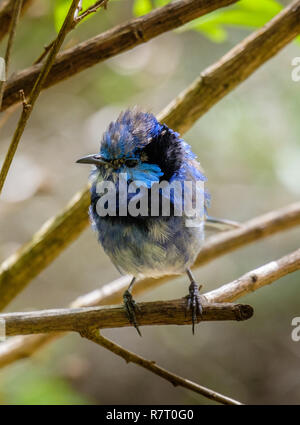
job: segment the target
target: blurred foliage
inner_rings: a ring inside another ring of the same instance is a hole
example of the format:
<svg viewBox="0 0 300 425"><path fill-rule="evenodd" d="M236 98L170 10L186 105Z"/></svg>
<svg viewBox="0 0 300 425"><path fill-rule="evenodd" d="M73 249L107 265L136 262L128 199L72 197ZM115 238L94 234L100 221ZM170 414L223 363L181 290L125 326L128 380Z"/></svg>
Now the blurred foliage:
<svg viewBox="0 0 300 425"><path fill-rule="evenodd" d="M70 6L71 2L70 0L55 0L54 5L54 18L55 28L57 32L59 31L66 16L68 10ZM94 4L95 4L95 0L82 0L82 9L83 11ZM92 16L92 14L83 19L85 20Z"/></svg>
<svg viewBox="0 0 300 425"><path fill-rule="evenodd" d="M172 31L93 67L43 92L26 131L7 181L7 197L0 200L0 260L4 260L18 249L50 217L60 211L74 194L87 181L88 169L75 165L75 160L85 154L97 151L102 132L121 110L136 104L155 113L162 109L202 71L239 42L251 26L223 23L217 25L228 32L228 40L212 45L211 38L203 37L196 31ZM295 201L300 195L300 119L300 84L291 79L291 59L300 55L298 46L292 43L204 115L184 137L198 156L208 176L209 189L212 195L211 215L242 221ZM189 327L164 326L146 327L140 339L132 329L107 330L107 335L129 349L152 359L181 375L248 403L300 403L300 344L291 341L291 319L299 314L299 271L241 300L255 306L255 315L250 321L237 323L206 323L197 328L197 335L193 338ZM36 356L0 370L0 404L74 404L94 402L104 404L162 404L208 403L205 399L174 387L153 375L120 359L72 334L47 347ZM8 311L24 311L64 307L77 297L120 276L99 245L92 231L88 230L14 300ZM289 231L241 249L195 271L198 281L205 284L205 292L234 279L246 272L296 249L299 245L300 229L294 228ZM15 72L30 65L54 36L53 14L58 4L70 5L70 0L37 0L21 21L17 34L11 69ZM131 18L137 2L110 0L107 12L101 10L71 33L65 47L72 46ZM186 293L187 283L184 277L180 277L138 298L142 301L183 297ZM18 111L1 131L0 156L5 154L18 117ZM210 14L225 21L226 13L238 9L238 4ZM150 7L158 7L169 1L153 0ZM267 2L252 0L256 9ZM204 16L195 22L203 22L209 18Z"/></svg>
<svg viewBox="0 0 300 425"><path fill-rule="evenodd" d="M187 30L193 30L202 34L212 41L218 43L224 42L228 37L227 27L238 27L247 29L258 28L262 26L274 17L283 7L277 0L241 0L236 4L228 8L219 9L209 14L194 20L183 27L178 31ZM147 14L153 9L168 4L172 0L134 0L133 5L133 15L140 16ZM55 0L54 5L54 22L56 31L59 31L70 5L70 0ZM95 3L95 0L82 0L82 11ZM88 15L84 20L89 18L93 15ZM300 37L297 38L300 42Z"/></svg>
<svg viewBox="0 0 300 425"><path fill-rule="evenodd" d="M18 364L14 369L8 369L2 374L0 382L1 386L0 393L0 404L36 405L51 405L58 404L62 405L77 404L89 404L92 402L82 395L78 393L65 378L53 372L47 363Z"/></svg>
<svg viewBox="0 0 300 425"><path fill-rule="evenodd" d="M215 11L205 16L195 20L188 24L186 28L195 30L205 35L211 40L215 42L223 42L228 38L228 34L226 30L226 26L236 26L248 29L261 27L275 16L282 9L282 5L275 0L241 0L241 1L229 8L221 9Z"/></svg>
<svg viewBox="0 0 300 425"><path fill-rule="evenodd" d="M184 30L193 30L201 33L212 41L217 43L224 42L228 37L228 33L225 27L230 27L234 26L249 29L261 27L274 17L283 7L277 0L242 0L231 7L217 10L209 14L199 18L185 25ZM149 12L155 7L160 7L170 2L170 0L134 0L133 11L136 16L140 16Z"/></svg>
<svg viewBox="0 0 300 425"><path fill-rule="evenodd" d="M135 0L133 7L133 11L136 16L141 16L145 14L150 12L152 9L152 4L151 0Z"/></svg>

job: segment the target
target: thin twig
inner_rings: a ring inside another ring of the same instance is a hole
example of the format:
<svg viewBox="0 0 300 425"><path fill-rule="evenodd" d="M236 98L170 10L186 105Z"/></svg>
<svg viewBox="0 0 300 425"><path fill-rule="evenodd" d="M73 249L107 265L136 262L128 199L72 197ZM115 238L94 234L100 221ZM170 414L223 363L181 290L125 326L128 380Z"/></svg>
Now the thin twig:
<svg viewBox="0 0 300 425"><path fill-rule="evenodd" d="M284 276L290 273L300 270L300 249L295 251L275 261L272 261L264 265L245 274L236 280L220 287L205 294L204 295L208 302L214 303L215 302L231 302L237 299L255 291L265 286L270 284Z"/></svg>
<svg viewBox="0 0 300 425"><path fill-rule="evenodd" d="M88 223L87 212L89 201L89 194L87 190L75 196L67 208L54 218L47 222L28 244L23 247L19 253L12 256L2 264L2 268L0 276L0 300L3 300L3 307L34 277L57 257L62 250L81 233ZM241 240L240 246L290 227L299 224L299 203L291 207L291 216L288 210L278 211L280 217L275 217L269 223L259 222L253 229L253 234L248 234L245 240ZM17 356L27 355L40 346L41 340L47 341L43 335L40 342L37 335L18 340L18 344L11 343L11 349L7 351L4 363ZM127 284L127 276L117 281L113 290L111 285L107 285L87 298L83 297L83 302L97 303L99 299L104 300L107 293L107 302L114 298L115 302L119 301L121 292ZM235 242L231 245L229 233L227 238L220 253L217 248L218 244L215 239L216 256L222 255L228 250L234 249ZM145 290L144 284L148 280L144 280L136 285L137 292ZM172 118L176 114L165 112L168 117L168 124L176 129L172 122ZM206 262L214 258L212 243L211 248L211 255L204 257ZM226 87L226 80L216 83L219 88ZM181 106L185 101L189 101L187 96L183 96ZM262 232L265 223L269 233ZM197 261L198 265L203 263L200 256ZM164 281L152 281L158 285ZM189 115L189 110L182 119ZM22 340L26 341L23 346ZM237 237L235 232L233 238ZM279 226L276 224L279 219ZM286 225L282 222L286 220ZM199 101L199 97L195 102Z"/></svg>
<svg viewBox="0 0 300 425"><path fill-rule="evenodd" d="M241 82L249 76L249 72L253 72L270 57L267 49L271 49L273 54L280 50L286 42L295 35L298 27L300 32L300 1L293 4L293 8L289 7L266 26L253 34L249 43L248 38L233 49L238 58L237 62L232 50L226 56L204 72L206 76L201 84L198 79L162 112L158 116L160 120L164 122L176 131L185 130L191 127L195 120L211 106L215 105L215 95L219 99L235 87L235 81ZM85 228L88 224L88 209L90 197L88 187L80 193L77 193L66 208L55 217L51 218L18 253L5 261L0 269L0 310L5 305L21 290L27 285L29 281L52 262ZM299 224L299 211L296 211L296 219ZM272 50L268 44L269 40L272 44ZM254 46L254 55L250 52ZM290 28L292 35L287 35ZM249 237L255 237L255 232ZM198 90L201 85L202 89Z"/></svg>
<svg viewBox="0 0 300 425"><path fill-rule="evenodd" d="M176 116L172 113L172 121L177 130L181 132L191 126L189 120L194 120L205 113L208 109L248 77L260 66L276 54L300 33L300 0L296 0L284 9L262 28L254 32L235 47L218 62L206 70L202 74L188 90L180 95L172 105L179 112ZM112 29L63 52L58 57L51 72L46 81L44 88L51 86L113 56L117 55L151 39L165 32L178 27L197 17L223 6L234 3L234 1L216 0L203 1L197 0L181 0L172 2L162 8L157 9L144 16ZM3 103L3 109L18 101L18 90L23 88L26 94L29 91L35 77L39 70L41 65L36 65L20 72L7 82ZM184 110L177 105L181 98L189 94L189 104Z"/></svg>
<svg viewBox="0 0 300 425"><path fill-rule="evenodd" d="M22 6L22 1L24 0L15 0L12 17L10 25L9 34L6 51L4 61L5 59L5 74L7 77L10 63L10 60L12 48L14 41L15 38L17 25L19 18ZM5 81L0 80L0 111L2 107L2 102L6 78Z"/></svg>
<svg viewBox="0 0 300 425"><path fill-rule="evenodd" d="M109 0L102 0L98 1L93 5L88 8L81 14L78 13L80 12L82 7L80 1L78 7L74 16L73 24L71 29L74 29L84 18L93 13L97 12L99 8L103 7L105 9L107 8L107 4ZM44 51L42 53L33 63L34 65L40 63L47 55L53 45L55 41L56 40L54 40L44 47Z"/></svg>
<svg viewBox="0 0 300 425"><path fill-rule="evenodd" d="M300 269L300 249L275 261L273 261L259 268L247 273L236 280L220 287L203 295L204 299L211 303L232 301L250 292L256 291L260 288L273 282L287 274L294 272ZM30 356L46 344L64 335L61 333L46 334L14 337L0 345L0 367L3 367L19 359ZM120 298L119 294L121 286L113 282L109 285L113 287L110 294L108 290L108 284L106 289L107 297L103 291L101 300L98 291L94 291L94 293L89 294L89 301L92 306L98 303L104 303L113 298L112 292L114 292L115 301L118 302ZM87 296L81 298L82 301L81 306L87 305ZM79 298L73 305L80 305ZM22 329L19 326L18 333Z"/></svg>
<svg viewBox="0 0 300 425"><path fill-rule="evenodd" d="M33 63L34 65L40 63L47 55L51 48L52 48L55 41L55 39L48 44L49 45L44 46L44 50L43 51L40 55Z"/></svg>
<svg viewBox="0 0 300 425"><path fill-rule="evenodd" d="M87 329L87 330L81 332L81 336L103 347L124 359L127 363L131 362L152 372L153 373L170 382L175 386L180 386L186 388L204 396L209 399L223 404L236 405L241 405L242 403L198 384L174 374L159 366L153 361L148 360L124 348L103 336L102 336L98 330Z"/></svg>
<svg viewBox="0 0 300 425"><path fill-rule="evenodd" d="M41 91L50 70L55 60L55 58L63 42L73 23L75 11L78 5L79 0L73 0L67 15L47 59L40 72L33 87L29 96L28 101L23 101L23 109L18 124L11 142L0 173L0 195L11 164L20 140L35 103Z"/></svg>
<svg viewBox="0 0 300 425"><path fill-rule="evenodd" d="M9 313L0 315L0 322L5 323L6 329L6 336L75 331L91 327L102 329L133 326L129 321L123 306L106 306L104 307L95 307L56 309L27 312ZM137 315L140 326L166 325L186 325L192 323L191 314L187 314L186 309L186 298L182 299L139 303L139 311ZM251 306L244 304L220 303L207 303L204 298L202 316L197 321L241 321L249 319L253 314L253 310Z"/></svg>
<svg viewBox="0 0 300 425"><path fill-rule="evenodd" d="M154 10L144 16L130 20L90 39L83 42L72 48L66 50L59 54L43 88L48 87L98 63L150 40L159 35L179 27L197 18L222 7L230 5L237 2L237 0L175 0L164 6ZM18 95L18 91L23 88L26 94L29 93L35 79L41 68L41 63L21 71L10 79L7 83L4 95L3 106L3 110L12 104L19 101ZM292 24L290 31L294 33L294 27Z"/></svg>
<svg viewBox="0 0 300 425"><path fill-rule="evenodd" d="M82 11L82 0L79 0L78 5L75 11L74 16L72 27L74 25L80 12Z"/></svg>
<svg viewBox="0 0 300 425"><path fill-rule="evenodd" d="M107 5L109 0L101 0L97 1L76 17L76 18L73 25L74 27L78 24L85 18L89 15L96 12L101 8L107 9Z"/></svg>
<svg viewBox="0 0 300 425"><path fill-rule="evenodd" d="M8 32L10 27L11 22L14 8L16 1L17 0L1 0L0 11L0 42ZM24 13L34 0L23 0L21 14L22 16Z"/></svg>

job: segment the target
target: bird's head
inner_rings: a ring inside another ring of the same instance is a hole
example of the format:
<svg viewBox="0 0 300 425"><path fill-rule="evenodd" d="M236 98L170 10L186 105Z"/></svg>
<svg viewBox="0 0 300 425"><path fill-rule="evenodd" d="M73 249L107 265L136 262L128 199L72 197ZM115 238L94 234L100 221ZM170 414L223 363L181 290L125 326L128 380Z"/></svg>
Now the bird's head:
<svg viewBox="0 0 300 425"><path fill-rule="evenodd" d="M157 182L163 180L169 181L175 173L181 166L184 159L184 143L177 133L173 131L166 126L158 122L153 114L141 112L135 108L121 113L116 121L111 122L102 139L99 154L94 154L83 157L76 162L81 163L93 164L97 167L93 173L95 179L106 179L115 181L118 177L119 173L127 173L130 181L142 181L147 187L151 186L152 182Z"/></svg>

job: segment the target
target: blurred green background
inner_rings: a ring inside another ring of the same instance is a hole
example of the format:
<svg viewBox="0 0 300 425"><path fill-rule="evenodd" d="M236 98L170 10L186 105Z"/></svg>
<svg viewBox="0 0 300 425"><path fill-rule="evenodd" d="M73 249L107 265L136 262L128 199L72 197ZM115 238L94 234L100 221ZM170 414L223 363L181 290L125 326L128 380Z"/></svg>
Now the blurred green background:
<svg viewBox="0 0 300 425"><path fill-rule="evenodd" d="M254 29L272 17L281 8L274 2L251 2L265 4L265 11L249 10L250 1L244 1L245 11L253 18L247 23L243 17L236 18L236 6L226 9L227 16L217 11L212 17L197 21L182 30L167 33L126 53L119 55L43 92L38 101L20 144L5 186L0 204L0 261L4 260L32 236L48 218L60 211L75 192L86 184L89 170L74 163L81 156L98 150L102 132L121 110L138 104L144 109L157 113L202 72ZM299 44L295 41L202 117L184 137L191 144L208 176L208 185L212 196L211 215L243 221L298 200L300 192L300 82L291 81L292 59L300 54ZM299 271L241 300L254 306L255 314L251 320L239 323L204 323L198 326L194 338L190 327L164 326L142 328L143 338L139 337L134 329L128 328L103 332L115 341L178 374L246 403L300 403L300 343L291 341L292 318L300 315ZM189 391L175 387L143 369L125 362L107 351L82 339L77 335L71 334L45 348L30 359L20 361L0 371L0 404L70 404L87 403L108 404L173 403L190 404L211 402ZM77 297L120 276L99 245L92 231L88 229L16 298L5 311L26 311L47 308L63 307ZM227 255L194 272L206 291L228 282L250 270L299 248L300 229L294 228ZM40 54L43 46L54 38L63 1L35 0L19 25L10 71L16 71L30 65ZM148 11L154 4L150 1L115 0L110 2L107 11L102 10L78 26L67 39L64 47L70 47L131 17ZM138 298L144 300L170 299L187 295L187 282L184 276ZM0 163L5 154L19 115L18 110L1 129ZM0 45L0 55L4 56L5 40ZM167 2L159 0L154 5Z"/></svg>

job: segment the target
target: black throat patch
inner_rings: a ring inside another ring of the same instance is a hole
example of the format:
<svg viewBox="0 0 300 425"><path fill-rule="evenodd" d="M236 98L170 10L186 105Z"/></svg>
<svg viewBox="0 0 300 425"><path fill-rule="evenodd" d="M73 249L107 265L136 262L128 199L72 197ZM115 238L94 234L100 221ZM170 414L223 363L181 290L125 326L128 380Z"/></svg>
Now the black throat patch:
<svg viewBox="0 0 300 425"><path fill-rule="evenodd" d="M163 173L164 173L160 180L169 181L173 175L181 166L184 159L184 152L180 140L165 124L160 134L154 138L141 152L142 158L144 155L145 159L144 162L152 164L157 164L160 168Z"/></svg>

